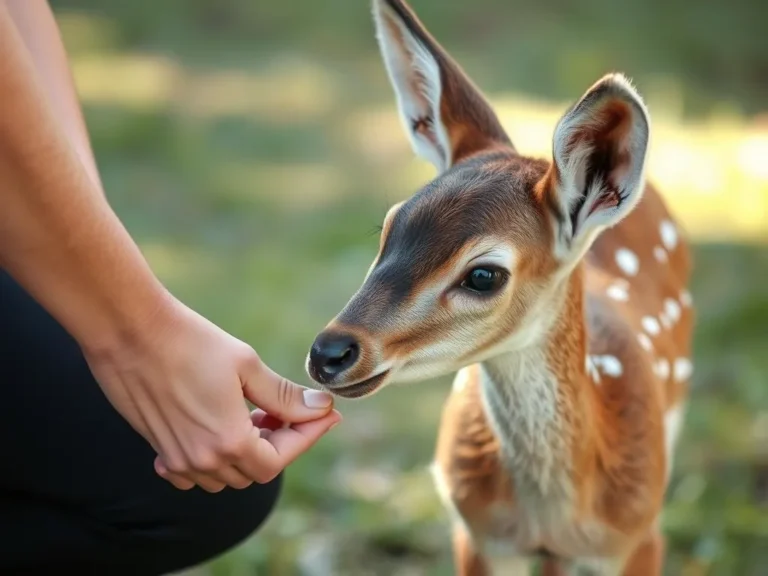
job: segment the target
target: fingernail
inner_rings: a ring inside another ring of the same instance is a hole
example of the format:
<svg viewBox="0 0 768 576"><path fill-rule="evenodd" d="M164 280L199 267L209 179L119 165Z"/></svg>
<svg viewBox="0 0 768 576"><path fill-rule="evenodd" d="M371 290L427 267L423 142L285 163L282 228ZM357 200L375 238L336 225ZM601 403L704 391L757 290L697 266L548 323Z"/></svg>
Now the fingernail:
<svg viewBox="0 0 768 576"><path fill-rule="evenodd" d="M324 391L308 389L303 392L304 402L305 406L312 408L328 408L332 403L332 396Z"/></svg>

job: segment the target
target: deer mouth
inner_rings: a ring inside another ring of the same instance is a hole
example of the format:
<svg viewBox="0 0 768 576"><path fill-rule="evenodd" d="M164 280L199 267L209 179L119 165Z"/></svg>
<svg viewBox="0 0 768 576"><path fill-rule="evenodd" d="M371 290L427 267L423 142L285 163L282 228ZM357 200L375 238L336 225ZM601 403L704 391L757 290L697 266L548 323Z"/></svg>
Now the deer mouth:
<svg viewBox="0 0 768 576"><path fill-rule="evenodd" d="M347 399L358 399L372 394L383 386L384 382L390 371L385 369L385 371L359 382L341 388L324 386L327 391L337 396Z"/></svg>

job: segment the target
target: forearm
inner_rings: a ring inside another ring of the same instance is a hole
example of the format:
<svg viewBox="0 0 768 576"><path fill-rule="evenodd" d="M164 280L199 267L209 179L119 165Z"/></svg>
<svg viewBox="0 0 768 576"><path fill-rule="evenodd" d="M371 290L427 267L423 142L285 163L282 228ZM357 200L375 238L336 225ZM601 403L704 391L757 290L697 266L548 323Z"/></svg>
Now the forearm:
<svg viewBox="0 0 768 576"><path fill-rule="evenodd" d="M4 0L7 4L10 15L30 55L36 71L36 75L54 115L68 137L90 177L103 194L102 186L66 53L54 16L47 0Z"/></svg>
<svg viewBox="0 0 768 576"><path fill-rule="evenodd" d="M16 278L82 345L92 348L107 347L129 335L165 305L168 297L138 249L84 168L72 144L55 118L55 110L45 98L30 57L4 4L0 3L0 170L0 265Z"/></svg>

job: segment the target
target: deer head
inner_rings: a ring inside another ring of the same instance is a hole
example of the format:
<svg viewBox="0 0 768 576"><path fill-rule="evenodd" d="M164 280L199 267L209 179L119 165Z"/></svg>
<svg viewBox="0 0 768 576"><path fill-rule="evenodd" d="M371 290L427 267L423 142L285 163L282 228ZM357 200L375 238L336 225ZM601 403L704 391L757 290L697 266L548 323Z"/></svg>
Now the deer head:
<svg viewBox="0 0 768 576"><path fill-rule="evenodd" d="M420 380L446 374L504 351L523 348L543 334L557 307L557 295L599 233L623 219L639 201L644 187L644 170L649 134L649 118L641 98L622 74L605 75L565 112L553 131L552 162L525 157L517 152L485 97L459 66L432 37L405 2L398 0L374 0L374 14L379 46L395 95L402 122L415 154L435 165L437 177L405 201L392 206L384 218L378 252L359 290L314 341L307 359L307 370L313 380L342 397L357 398L373 393L391 382Z"/></svg>

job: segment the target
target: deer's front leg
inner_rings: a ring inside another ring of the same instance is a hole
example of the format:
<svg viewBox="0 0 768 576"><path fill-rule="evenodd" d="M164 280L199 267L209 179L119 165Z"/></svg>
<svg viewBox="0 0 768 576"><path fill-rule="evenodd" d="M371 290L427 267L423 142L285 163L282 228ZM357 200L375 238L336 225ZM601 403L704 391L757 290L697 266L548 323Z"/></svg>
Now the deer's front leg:
<svg viewBox="0 0 768 576"><path fill-rule="evenodd" d="M665 538L657 528L648 534L647 538L638 546L630 557L621 576L661 576L663 569L665 550Z"/></svg>
<svg viewBox="0 0 768 576"><path fill-rule="evenodd" d="M455 568L457 576L492 576L488 562L477 548L465 527L458 522L453 525L453 548Z"/></svg>
<svg viewBox="0 0 768 576"><path fill-rule="evenodd" d="M474 542L464 526L457 523L453 529L453 540L454 558L457 576L528 576L531 572L531 564L529 559L512 555L506 555L498 557L487 557ZM552 576L557 576L560 572L552 572Z"/></svg>

